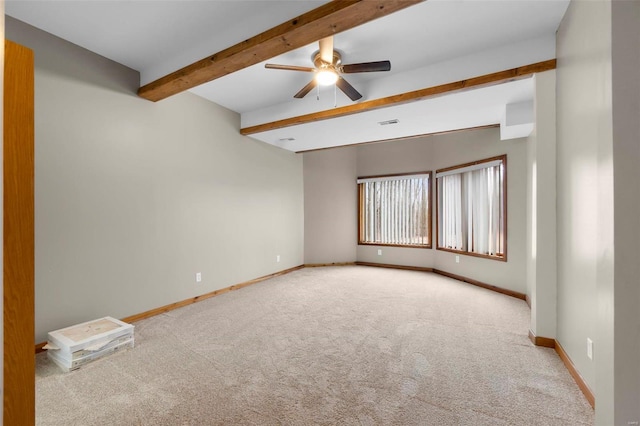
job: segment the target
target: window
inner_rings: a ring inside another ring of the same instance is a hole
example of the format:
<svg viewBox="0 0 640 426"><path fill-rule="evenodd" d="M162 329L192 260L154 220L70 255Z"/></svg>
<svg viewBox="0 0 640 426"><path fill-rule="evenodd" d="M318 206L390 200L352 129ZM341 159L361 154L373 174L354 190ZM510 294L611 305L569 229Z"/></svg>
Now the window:
<svg viewBox="0 0 640 426"><path fill-rule="evenodd" d="M430 198L431 172L414 174L394 175L376 177L358 178L359 198L359 244L431 248L431 227Z"/></svg>
<svg viewBox="0 0 640 426"><path fill-rule="evenodd" d="M437 249L458 252L478 256L506 260L506 155L488 159L436 171L437 201Z"/></svg>

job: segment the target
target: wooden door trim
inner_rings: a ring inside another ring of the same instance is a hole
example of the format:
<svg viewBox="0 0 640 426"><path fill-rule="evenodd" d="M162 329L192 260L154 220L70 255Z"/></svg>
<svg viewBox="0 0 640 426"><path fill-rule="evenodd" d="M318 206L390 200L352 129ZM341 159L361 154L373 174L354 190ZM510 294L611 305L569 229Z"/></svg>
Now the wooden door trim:
<svg viewBox="0 0 640 426"><path fill-rule="evenodd" d="M4 304L3 309L4 354L3 369L3 422L8 425L30 425L35 423L35 360L33 355L34 333L34 280L35 276L34 259L34 55L30 49L5 40L3 123L3 269Z"/></svg>

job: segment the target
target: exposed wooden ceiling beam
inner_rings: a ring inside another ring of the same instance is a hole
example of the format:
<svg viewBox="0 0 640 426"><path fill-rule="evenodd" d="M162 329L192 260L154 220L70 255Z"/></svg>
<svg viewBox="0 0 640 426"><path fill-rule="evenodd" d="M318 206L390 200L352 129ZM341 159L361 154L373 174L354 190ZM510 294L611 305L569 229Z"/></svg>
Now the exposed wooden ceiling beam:
<svg viewBox="0 0 640 426"><path fill-rule="evenodd" d="M556 59L545 61L455 82L426 88L378 99L372 100L308 114L243 128L239 131L242 135L254 134L276 129L345 116L363 112L422 100L450 93L503 83L527 77L535 73L556 69Z"/></svg>
<svg viewBox="0 0 640 426"><path fill-rule="evenodd" d="M143 86L138 91L138 95L152 101L158 101L223 76L306 45L325 37L333 35L418 3L425 0L334 0L315 9L219 52L205 58Z"/></svg>

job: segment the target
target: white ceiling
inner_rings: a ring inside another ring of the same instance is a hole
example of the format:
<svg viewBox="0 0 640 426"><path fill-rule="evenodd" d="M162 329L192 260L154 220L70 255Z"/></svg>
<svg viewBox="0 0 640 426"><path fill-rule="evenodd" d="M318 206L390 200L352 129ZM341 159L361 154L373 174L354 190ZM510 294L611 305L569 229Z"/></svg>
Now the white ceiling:
<svg viewBox="0 0 640 426"><path fill-rule="evenodd" d="M346 79L363 94L364 101L459 80L537 62L555 57L555 33L570 0L429 0L335 36L335 48L343 53L343 64L390 59L392 66L391 72L349 74ZM7 14L139 71L144 84L259 33L319 6L327 1L232 0L217 1L175 0L97 0L75 1L53 0L7 0L4 8ZM486 88L412 104L252 135L256 138L290 150L297 151L390 138L499 123L506 102L532 99L532 83L512 84L499 88ZM311 79L308 73L265 69L263 62L193 89L194 93L242 114L242 126L248 126L350 104L350 100L339 91L335 98L333 91L325 87L317 101L315 90L301 100L291 97ZM314 43L266 61L272 63L312 66L311 57L318 45ZM363 123L403 116L402 121L386 130L361 131ZM280 138L296 137L294 143L281 143Z"/></svg>

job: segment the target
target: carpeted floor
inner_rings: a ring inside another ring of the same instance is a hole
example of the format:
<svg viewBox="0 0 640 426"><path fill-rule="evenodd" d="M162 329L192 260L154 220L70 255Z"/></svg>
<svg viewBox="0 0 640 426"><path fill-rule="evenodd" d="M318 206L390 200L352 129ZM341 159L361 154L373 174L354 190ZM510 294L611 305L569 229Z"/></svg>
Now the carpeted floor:
<svg viewBox="0 0 640 426"><path fill-rule="evenodd" d="M528 338L529 310L523 301L429 273L356 266L304 269L135 323L136 348L107 357L70 373L63 373L42 354L37 356L36 399L38 425L312 425L561 425L592 424L595 415L554 350L532 346Z"/></svg>

